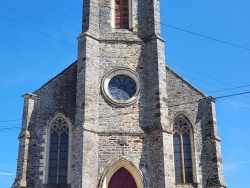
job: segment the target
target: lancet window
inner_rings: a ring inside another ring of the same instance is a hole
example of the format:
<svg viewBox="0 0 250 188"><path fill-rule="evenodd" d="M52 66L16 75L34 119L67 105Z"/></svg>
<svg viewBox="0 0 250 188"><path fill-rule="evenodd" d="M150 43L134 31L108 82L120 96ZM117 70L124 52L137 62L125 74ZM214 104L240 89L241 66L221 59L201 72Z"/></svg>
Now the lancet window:
<svg viewBox="0 0 250 188"><path fill-rule="evenodd" d="M50 140L49 157L48 178L48 184L67 184L68 168L68 160L69 140L69 127L67 123L64 118L58 117L53 122L50 127Z"/></svg>
<svg viewBox="0 0 250 188"><path fill-rule="evenodd" d="M130 16L129 9L129 0L114 0L115 2L115 8L114 6L115 14L114 25L116 29L129 29L129 14Z"/></svg>
<svg viewBox="0 0 250 188"><path fill-rule="evenodd" d="M186 120L182 117L180 117L175 120L173 128L174 136L173 134L174 151L175 171L176 184L183 183L191 183L193 182L192 161L191 134L191 129L190 125L187 120Z"/></svg>

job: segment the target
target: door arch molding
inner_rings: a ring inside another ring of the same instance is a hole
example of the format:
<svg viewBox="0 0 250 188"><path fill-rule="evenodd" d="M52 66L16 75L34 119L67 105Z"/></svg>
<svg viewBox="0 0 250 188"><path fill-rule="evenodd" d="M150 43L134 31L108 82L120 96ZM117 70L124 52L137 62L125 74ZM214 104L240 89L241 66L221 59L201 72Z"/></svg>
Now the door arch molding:
<svg viewBox="0 0 250 188"><path fill-rule="evenodd" d="M108 188L108 185L111 178L115 173L118 170L123 167L124 168L132 175L136 183L137 187L138 188L144 188L144 184L143 177L142 173L139 171L133 163L124 158L120 158L115 161L110 165L109 166L104 172L101 179L99 186L99 188Z"/></svg>

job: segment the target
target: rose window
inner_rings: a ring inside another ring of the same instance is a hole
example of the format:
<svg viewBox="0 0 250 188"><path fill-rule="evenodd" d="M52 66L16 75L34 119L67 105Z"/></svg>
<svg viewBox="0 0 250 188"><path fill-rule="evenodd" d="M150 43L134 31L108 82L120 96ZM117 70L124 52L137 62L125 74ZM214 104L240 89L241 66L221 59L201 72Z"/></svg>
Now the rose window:
<svg viewBox="0 0 250 188"><path fill-rule="evenodd" d="M117 100L127 100L133 97L136 92L136 84L134 80L128 76L124 75L116 75L118 76L114 76L110 81L108 85L108 89L110 94Z"/></svg>

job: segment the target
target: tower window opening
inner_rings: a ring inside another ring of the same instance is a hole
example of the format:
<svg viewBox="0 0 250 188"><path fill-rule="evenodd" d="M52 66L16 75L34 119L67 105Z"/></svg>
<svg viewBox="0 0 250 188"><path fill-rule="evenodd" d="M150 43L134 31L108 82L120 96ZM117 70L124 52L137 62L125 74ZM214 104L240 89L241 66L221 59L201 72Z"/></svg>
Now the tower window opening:
<svg viewBox="0 0 250 188"><path fill-rule="evenodd" d="M114 25L116 29L129 29L129 1L127 0L115 0L115 13L114 17L115 15L114 22L115 22Z"/></svg>

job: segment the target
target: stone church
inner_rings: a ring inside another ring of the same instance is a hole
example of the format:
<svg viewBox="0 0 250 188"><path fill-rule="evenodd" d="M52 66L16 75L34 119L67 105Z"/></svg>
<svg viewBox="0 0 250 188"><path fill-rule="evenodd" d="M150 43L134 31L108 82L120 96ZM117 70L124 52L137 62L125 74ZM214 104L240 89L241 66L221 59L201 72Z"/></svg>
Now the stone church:
<svg viewBox="0 0 250 188"><path fill-rule="evenodd" d="M165 65L164 41L161 36L159 0L83 0L83 11L82 32L78 39L78 59L63 71L34 92L23 95L24 101L23 117L20 138L16 179L11 188L193 188L222 188L226 187L223 173L220 140L217 130L214 99L205 95Z"/></svg>

